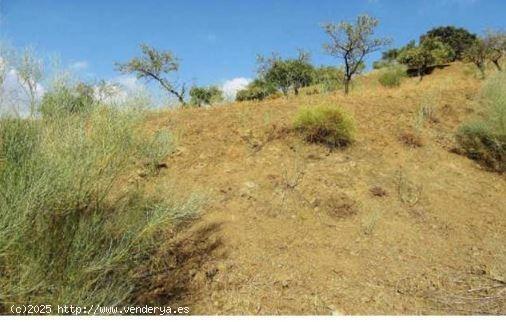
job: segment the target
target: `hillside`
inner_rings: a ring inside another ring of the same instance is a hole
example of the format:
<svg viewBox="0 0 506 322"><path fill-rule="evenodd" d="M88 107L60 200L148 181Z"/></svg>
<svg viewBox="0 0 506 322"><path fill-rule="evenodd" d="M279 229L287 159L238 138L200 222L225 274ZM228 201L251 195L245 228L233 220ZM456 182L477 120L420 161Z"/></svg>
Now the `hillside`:
<svg viewBox="0 0 506 322"><path fill-rule="evenodd" d="M454 132L460 123L481 114L477 98L481 81L469 76L462 65L456 64L435 72L419 83L417 79L407 79L399 88L385 89L378 84L373 74L360 80L348 97L341 93L306 95L259 102L236 103L209 109L190 109L153 113L148 124L150 130L167 129L178 135L177 148L167 161L168 167L154 180L173 184L181 192L199 191L206 196L207 203L203 217L172 241L165 256L173 256L174 270L160 274L157 285L153 285L148 297L191 306L193 314L451 314L506 313L505 287L506 279L506 225L504 219L506 204L504 175L486 171L473 161L452 152ZM356 142L346 149L332 151L320 145L306 143L289 129L298 107L316 105L327 100L341 106L354 115L358 128ZM422 147L407 145L401 138L405 131L412 131L421 104L432 106L435 116L421 125Z"/></svg>

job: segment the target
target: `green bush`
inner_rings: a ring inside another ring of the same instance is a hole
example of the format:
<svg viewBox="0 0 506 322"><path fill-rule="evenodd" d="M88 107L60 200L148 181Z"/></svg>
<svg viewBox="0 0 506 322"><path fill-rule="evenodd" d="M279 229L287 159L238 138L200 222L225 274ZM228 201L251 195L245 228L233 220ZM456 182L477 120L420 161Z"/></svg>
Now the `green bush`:
<svg viewBox="0 0 506 322"><path fill-rule="evenodd" d="M94 96L94 90L92 86L84 83L79 83L73 87L66 84L57 84L54 89L45 93L40 104L40 111L42 115L46 117L64 114L71 114L87 112L95 107L96 103Z"/></svg>
<svg viewBox="0 0 506 322"><path fill-rule="evenodd" d="M482 91L482 95L488 108L488 121L496 133L502 136L506 135L506 71L497 73L486 82Z"/></svg>
<svg viewBox="0 0 506 322"><path fill-rule="evenodd" d="M462 125L458 130L456 137L457 142L459 146L469 158L476 160L493 170L500 172L506 171L506 136L500 136L496 134L484 123L477 122Z"/></svg>
<svg viewBox="0 0 506 322"><path fill-rule="evenodd" d="M276 86L271 83L262 80L256 79L251 83L246 87L248 88L238 91L236 97L236 101L245 101L258 100L262 100L273 94L277 92Z"/></svg>
<svg viewBox="0 0 506 322"><path fill-rule="evenodd" d="M190 105L200 107L206 105L211 105L220 102L224 100L222 90L216 86L204 87L198 87L196 86L191 88L189 93L190 95Z"/></svg>
<svg viewBox="0 0 506 322"><path fill-rule="evenodd" d="M462 125L457 131L456 138L459 150L469 157L483 164L492 170L500 172L506 171L506 73L502 72L497 74L486 82L482 91L483 100L487 109L487 116L483 121L467 123Z"/></svg>
<svg viewBox="0 0 506 322"><path fill-rule="evenodd" d="M406 77L406 69L402 66L390 66L392 67L388 67L381 70L379 75L378 80L382 86L387 87L396 87L400 86L401 82L404 77Z"/></svg>
<svg viewBox="0 0 506 322"><path fill-rule="evenodd" d="M294 128L303 135L308 142L322 143L331 147L342 147L348 145L353 141L355 130L354 122L351 116L339 107L327 105L323 105L315 107L305 107L300 109L296 117L294 124Z"/></svg>
<svg viewBox="0 0 506 322"><path fill-rule="evenodd" d="M264 70L262 73L262 78L268 83L272 84L282 91L284 95L288 95L290 89L293 89L295 95L298 95L300 89L310 85L313 80L314 68L310 63L308 54L300 51L298 59L282 59L275 55L270 59L258 58Z"/></svg>
<svg viewBox="0 0 506 322"><path fill-rule="evenodd" d="M149 271L155 267L153 256L163 240L158 234L168 227L197 214L199 204L194 200L183 202L151 197L144 191L141 184L129 184L127 179L147 156L140 147L145 146L152 148L160 141L156 136L152 141L139 133L142 116L139 112L96 108L85 114L68 114L46 118L26 120L9 118L0 118L0 312L14 304L29 303L91 305L114 305L135 303L134 293L149 281L138 273ZM154 152L154 159L162 159L165 150Z"/></svg>

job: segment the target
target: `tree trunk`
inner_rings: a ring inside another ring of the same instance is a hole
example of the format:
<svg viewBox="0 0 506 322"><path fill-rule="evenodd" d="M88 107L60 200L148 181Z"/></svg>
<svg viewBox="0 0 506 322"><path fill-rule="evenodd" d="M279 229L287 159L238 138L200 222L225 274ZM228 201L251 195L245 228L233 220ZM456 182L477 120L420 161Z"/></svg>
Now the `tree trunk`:
<svg viewBox="0 0 506 322"><path fill-rule="evenodd" d="M294 94L297 96L299 93L299 88L300 87L296 86L294 88Z"/></svg>
<svg viewBox="0 0 506 322"><path fill-rule="evenodd" d="M186 105L186 104L183 97L182 96L178 96L178 99L182 106L183 107L187 106Z"/></svg>
<svg viewBox="0 0 506 322"><path fill-rule="evenodd" d="M492 61L498 70L498 71L502 71L502 69L500 65L498 60L492 60Z"/></svg>
<svg viewBox="0 0 506 322"><path fill-rule="evenodd" d="M476 63L476 65L480 72L483 79L484 79L486 75L485 74L485 68L484 64L480 63Z"/></svg>
<svg viewBox="0 0 506 322"><path fill-rule="evenodd" d="M349 78L345 78L344 83L344 91L345 95L348 95L349 91L350 78L349 80Z"/></svg>

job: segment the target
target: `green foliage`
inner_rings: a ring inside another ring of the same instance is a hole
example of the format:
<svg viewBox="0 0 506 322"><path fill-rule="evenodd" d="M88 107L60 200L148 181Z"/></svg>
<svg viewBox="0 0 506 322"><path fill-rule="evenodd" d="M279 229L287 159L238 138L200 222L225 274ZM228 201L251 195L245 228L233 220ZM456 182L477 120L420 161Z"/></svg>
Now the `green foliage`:
<svg viewBox="0 0 506 322"><path fill-rule="evenodd" d="M45 93L40 106L40 111L43 116L46 117L56 116L64 114L72 114L89 112L89 111L97 106L94 97L94 91L92 86L81 82L74 86L70 86L66 84L57 84L54 89Z"/></svg>
<svg viewBox="0 0 506 322"><path fill-rule="evenodd" d="M389 67L396 62L396 60L402 49L394 48L393 48L381 53L383 54L382 55L381 60L373 62L373 68L375 69L379 69L387 67Z"/></svg>
<svg viewBox="0 0 506 322"><path fill-rule="evenodd" d="M374 61L372 67L373 65L373 69L379 69L391 67L389 66L393 65L393 63L389 61L385 60L377 60L379 61Z"/></svg>
<svg viewBox="0 0 506 322"><path fill-rule="evenodd" d="M456 139L460 149L470 158L476 160L491 169L500 172L506 171L506 136L498 136L485 124L480 122L463 124L458 130L456 135Z"/></svg>
<svg viewBox="0 0 506 322"><path fill-rule="evenodd" d="M482 95L488 109L488 122L493 130L501 136L506 136L506 72L501 72L496 74L485 83L482 91Z"/></svg>
<svg viewBox="0 0 506 322"><path fill-rule="evenodd" d="M314 107L305 107L300 109L294 122L294 128L303 135L308 142L315 142L322 143L330 147L343 147L349 144L353 141L355 130L354 122L351 116L339 107L328 105L322 105Z"/></svg>
<svg viewBox="0 0 506 322"><path fill-rule="evenodd" d="M478 38L472 44L472 45L465 50L462 55L464 61L472 63L477 67L480 72L482 77L485 77L485 65L486 61L489 51L485 43L482 39Z"/></svg>
<svg viewBox="0 0 506 322"><path fill-rule="evenodd" d="M386 87L396 87L400 86L400 84L403 78L407 76L405 67L398 65L393 65L390 67L388 67L381 70L380 71L379 75L378 80L380 84Z"/></svg>
<svg viewBox="0 0 506 322"><path fill-rule="evenodd" d="M319 85L324 92L331 92L336 90L342 88L343 81L344 77L344 73L343 69L331 66L322 66L315 69L314 72L314 84Z"/></svg>
<svg viewBox="0 0 506 322"><path fill-rule="evenodd" d="M300 51L298 59L283 59L275 55L268 59L261 56L258 59L260 66L260 78L264 79L266 82L274 85L286 95L288 95L289 90L292 89L297 96L300 88L311 85L314 69L309 60L309 54Z"/></svg>
<svg viewBox="0 0 506 322"><path fill-rule="evenodd" d="M471 33L467 30L463 28L458 28L454 26L440 26L430 30L425 34L420 37L420 42L422 43L428 38L437 39L444 44L448 46L452 49L451 56L449 57L451 61L459 60L463 58L463 54L473 43L477 39L476 35Z"/></svg>
<svg viewBox="0 0 506 322"><path fill-rule="evenodd" d="M0 118L0 312L12 304L38 303L53 304L72 303L78 306L135 304L134 292L149 283L149 272L155 269L167 269L162 262L155 263L153 257L163 240L159 234L165 229L197 213L198 205L193 199L184 204L174 200L149 197L139 184L128 184L125 180L146 156L139 148L145 145L155 146L158 139L149 143L137 130L143 118L138 112L96 108L87 113L66 114L49 118L23 120L12 118ZM155 159L163 157L164 152L155 152Z"/></svg>
<svg viewBox="0 0 506 322"><path fill-rule="evenodd" d="M359 15L355 23L343 21L337 24L331 23L327 23L323 25L323 29L330 39L330 43L324 44L324 48L328 54L343 59L344 67L344 87L346 95L349 91L349 86L353 76L357 74L364 66L364 62L365 56L382 48L390 43L390 39L384 38L374 38L374 29L380 24L378 20L367 15Z"/></svg>
<svg viewBox="0 0 506 322"><path fill-rule="evenodd" d="M502 72L496 75L485 83L482 93L483 99L488 112L485 120L465 124L460 127L456 135L456 139L460 150L464 152L467 156L480 162L491 169L497 171L502 172L506 171L506 73Z"/></svg>
<svg viewBox="0 0 506 322"><path fill-rule="evenodd" d="M256 79L248 85L246 89L241 90L237 92L236 99L238 101L262 100L273 94L277 92L277 89L275 85L259 79Z"/></svg>
<svg viewBox="0 0 506 322"><path fill-rule="evenodd" d="M424 41L418 46L407 46L400 52L397 58L399 63L407 65L409 68L417 70L421 79L426 72L427 68L433 65L441 64L449 62L454 54L452 48L437 39L431 38L424 38Z"/></svg>
<svg viewBox="0 0 506 322"><path fill-rule="evenodd" d="M394 62L399 54L400 52L400 50L395 48L391 49L390 49L382 53L382 59L390 62Z"/></svg>
<svg viewBox="0 0 506 322"><path fill-rule="evenodd" d="M506 32L500 31L488 30L484 38L483 39L484 45L487 49L487 57L496 67L499 71L503 71L501 66L500 61L506 54Z"/></svg>
<svg viewBox="0 0 506 322"><path fill-rule="evenodd" d="M222 90L216 86L204 87L195 87L197 86L191 88L189 93L190 95L190 105L201 107L203 105L211 105L215 103L220 102L224 100Z"/></svg>
<svg viewBox="0 0 506 322"><path fill-rule="evenodd" d="M399 57L401 53L409 49L415 48L417 43L413 40L406 45L406 46L398 48L393 48L388 50L381 53L381 59L377 61L373 62L373 68L375 69L379 69L393 66L394 65L399 61Z"/></svg>
<svg viewBox="0 0 506 322"><path fill-rule="evenodd" d="M162 88L172 95L176 96L179 101L182 105L185 105L184 97L185 93L185 88L184 83L179 89L175 82L170 81L167 77L170 74L177 72L179 69L179 60L169 51L160 51L145 44L140 45L143 55L142 57L136 57L125 63L116 63L117 70L123 73L134 73L138 79L154 80L158 82Z"/></svg>

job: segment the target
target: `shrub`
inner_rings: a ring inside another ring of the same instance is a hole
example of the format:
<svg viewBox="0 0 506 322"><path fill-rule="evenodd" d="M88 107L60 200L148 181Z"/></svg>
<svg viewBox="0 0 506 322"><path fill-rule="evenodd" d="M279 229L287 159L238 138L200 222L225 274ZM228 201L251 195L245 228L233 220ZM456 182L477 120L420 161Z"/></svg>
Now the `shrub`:
<svg viewBox="0 0 506 322"><path fill-rule="evenodd" d="M506 171L506 136L500 136L494 133L486 124L479 122L463 124L458 130L456 137L457 142L461 150L470 158L478 161L493 170L500 172Z"/></svg>
<svg viewBox="0 0 506 322"><path fill-rule="evenodd" d="M149 197L139 184L127 184L128 175L137 167L144 156L139 147L148 144L138 132L138 126L144 118L137 112L97 108L85 114L67 114L48 118L25 120L9 118L0 119L0 290L0 312L12 304L37 303L53 304L72 303L76 305L110 305L135 303L134 292L149 280L140 277L139 272L154 269L153 254L164 240L158 236L166 228L197 213L198 204L193 200L186 203ZM163 153L156 152L155 158L161 158Z"/></svg>
<svg viewBox="0 0 506 322"><path fill-rule="evenodd" d="M223 93L221 89L216 86L212 86L208 87L192 87L189 92L190 96L190 104L194 106L200 107L204 105L211 105L217 102L223 101Z"/></svg>
<svg viewBox="0 0 506 322"><path fill-rule="evenodd" d="M498 135L502 136L506 135L506 71L504 72L497 73L486 82L483 89L482 94L489 112L488 115L488 121L490 125Z"/></svg>
<svg viewBox="0 0 506 322"><path fill-rule="evenodd" d="M51 116L57 116L63 114L71 114L88 112L95 107L95 103L93 87L84 83L79 83L74 86L70 86L67 84L57 84L53 90L44 94L40 107L41 114L46 117Z"/></svg>
<svg viewBox="0 0 506 322"><path fill-rule="evenodd" d="M276 86L270 83L257 79L248 85L246 89L241 90L237 92L236 99L238 101L262 100L271 95L277 92Z"/></svg>
<svg viewBox="0 0 506 322"><path fill-rule="evenodd" d="M300 109L296 117L294 124L295 129L303 135L308 142L319 142L331 147L342 147L350 144L353 140L355 129L354 121L351 116L339 107L327 105L323 105L315 107L307 107Z"/></svg>
<svg viewBox="0 0 506 322"><path fill-rule="evenodd" d="M406 69L401 66L392 66L381 70L378 80L383 87L399 87L402 80L402 78L406 77Z"/></svg>
<svg viewBox="0 0 506 322"><path fill-rule="evenodd" d="M502 72L497 74L485 83L482 94L487 111L487 116L485 120L463 124L457 131L456 138L458 149L470 158L478 161L492 170L500 172L506 171L506 73Z"/></svg>

